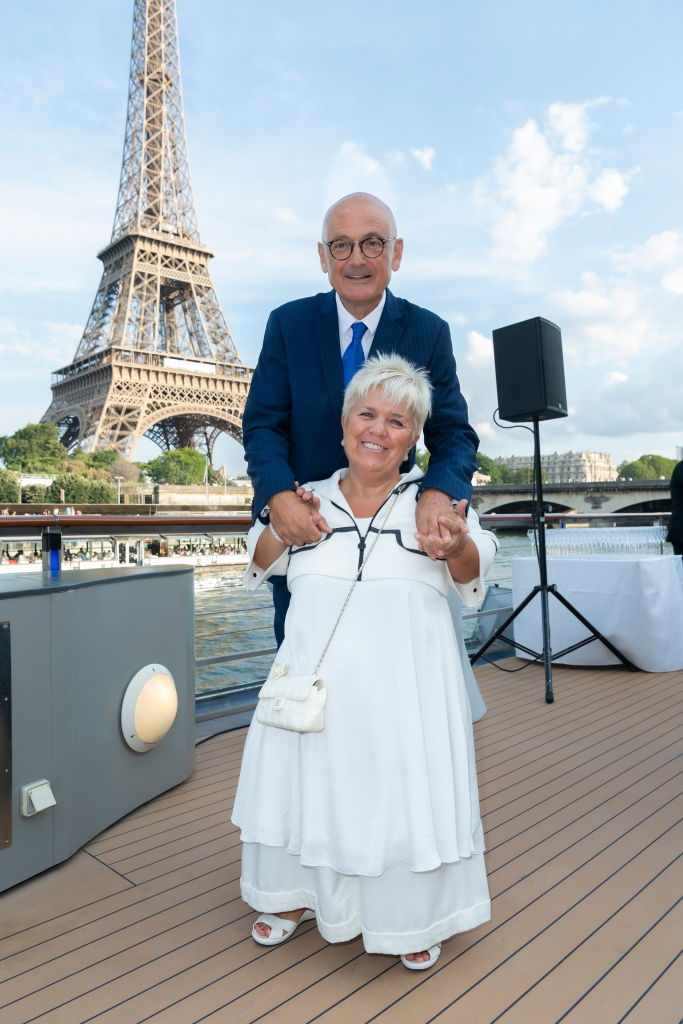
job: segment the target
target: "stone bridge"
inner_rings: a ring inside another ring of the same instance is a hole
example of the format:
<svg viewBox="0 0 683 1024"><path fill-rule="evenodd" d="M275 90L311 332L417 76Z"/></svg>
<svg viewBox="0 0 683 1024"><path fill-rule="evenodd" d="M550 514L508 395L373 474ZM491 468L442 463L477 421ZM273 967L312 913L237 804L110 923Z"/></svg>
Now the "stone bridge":
<svg viewBox="0 0 683 1024"><path fill-rule="evenodd" d="M670 493L670 484L668 480L651 481L628 481L585 483L543 484L544 503L547 511L556 512L598 513L635 512L665 512L671 510ZM481 515L489 513L528 513L532 511L535 494L533 485L496 485L474 486L471 506Z"/></svg>

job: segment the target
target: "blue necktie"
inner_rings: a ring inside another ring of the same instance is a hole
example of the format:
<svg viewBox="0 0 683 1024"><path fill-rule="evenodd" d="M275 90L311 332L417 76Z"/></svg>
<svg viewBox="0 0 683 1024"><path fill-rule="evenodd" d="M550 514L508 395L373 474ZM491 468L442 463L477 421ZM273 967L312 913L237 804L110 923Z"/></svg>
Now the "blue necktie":
<svg viewBox="0 0 683 1024"><path fill-rule="evenodd" d="M362 343L362 338L367 329L367 325L362 322L356 322L352 324L352 339L345 350L342 359L344 379L344 388L347 387L352 378L363 363L365 359Z"/></svg>

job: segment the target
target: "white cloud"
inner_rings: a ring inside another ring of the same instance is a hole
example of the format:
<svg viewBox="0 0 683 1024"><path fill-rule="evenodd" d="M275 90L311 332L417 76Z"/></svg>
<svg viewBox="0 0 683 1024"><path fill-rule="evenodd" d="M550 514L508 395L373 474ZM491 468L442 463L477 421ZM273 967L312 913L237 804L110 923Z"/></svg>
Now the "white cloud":
<svg viewBox="0 0 683 1024"><path fill-rule="evenodd" d="M576 410L566 423L567 438L572 442L577 435L622 439L666 434L683 430L680 399L680 381L683 377L683 347L680 343L680 332L668 304L663 304L660 293L624 277L606 281L593 273L585 273L581 280L582 288L557 293L550 298L558 311L552 313L562 325L568 399Z"/></svg>
<svg viewBox="0 0 683 1024"><path fill-rule="evenodd" d="M498 406L495 377L492 339L475 330L467 332L467 347L464 354L458 361L458 371L462 390L468 404L470 420L483 442L489 442L497 435L492 423L492 413Z"/></svg>
<svg viewBox="0 0 683 1024"><path fill-rule="evenodd" d="M615 258L615 264L621 268L651 270L670 265L679 259L683 251L683 237L678 231L668 230L650 236L644 244L634 246L630 252L618 254Z"/></svg>
<svg viewBox="0 0 683 1024"><path fill-rule="evenodd" d="M471 366L479 366L492 367L494 362L492 339L476 331L470 331L467 336L468 338L468 347L465 357L465 361Z"/></svg>
<svg viewBox="0 0 683 1024"><path fill-rule="evenodd" d="M611 212L619 208L629 190L623 175L615 169L611 168L603 171L598 177L588 188L588 194L598 203Z"/></svg>
<svg viewBox="0 0 683 1024"><path fill-rule="evenodd" d="M280 207L275 210L275 218L281 223L289 225L298 223L299 219L296 213L291 209L287 207Z"/></svg>
<svg viewBox="0 0 683 1024"><path fill-rule="evenodd" d="M587 107L605 100L599 100L580 104L553 104L548 108L548 132L542 131L536 120L529 118L524 126L515 130L507 153L496 160L492 176L475 187L475 200L489 220L494 260L514 264L532 264L546 251L549 235L566 220L582 212L591 201L612 212L619 207L628 191L624 175L614 168L600 169L587 147L591 127L587 115Z"/></svg>
<svg viewBox="0 0 683 1024"><path fill-rule="evenodd" d="M570 104L557 102L550 105L548 109L548 120L551 130L559 139L562 148L577 153L581 152L587 144L589 132L589 123L587 115L587 104Z"/></svg>
<svg viewBox="0 0 683 1024"><path fill-rule="evenodd" d="M431 147L425 147L423 148L412 148L410 151L412 156L422 165L425 170L430 170L432 166L436 153L435 149Z"/></svg>
<svg viewBox="0 0 683 1024"><path fill-rule="evenodd" d="M480 439L480 448L483 452L485 447L494 445L498 446L500 431L496 429L492 420L482 420L484 421L473 422L473 426Z"/></svg>
<svg viewBox="0 0 683 1024"><path fill-rule="evenodd" d="M46 181L29 179L0 181L0 194L12 198L2 205L1 215L4 237L11 239L11 245L5 245L0 252L0 288L8 292L76 292L90 281L93 290L102 271L95 255L107 242L110 237L114 198L102 183L80 169L57 166L51 169L54 176Z"/></svg>
<svg viewBox="0 0 683 1024"><path fill-rule="evenodd" d="M326 193L326 207L342 196L357 191L366 191L379 195L391 206L393 201L393 189L388 176L379 162L361 150L357 143L350 141L341 144L334 156L328 173Z"/></svg>
<svg viewBox="0 0 683 1024"><path fill-rule="evenodd" d="M507 156L497 161L495 171L495 211L492 232L495 259L533 263L545 251L547 235L566 218L579 210L586 185L586 174L583 167L566 154L556 154L534 120L529 119L523 128L515 130Z"/></svg>
<svg viewBox="0 0 683 1024"><path fill-rule="evenodd" d="M609 360L623 363L634 355L645 352L656 329L655 324L643 308L641 292L629 282L620 282L606 286L595 273L586 273L582 276L583 288L578 291L567 290L555 294L553 298L561 313L569 317L570 325L564 340L566 350L582 361L584 365L593 365Z"/></svg>
<svg viewBox="0 0 683 1024"><path fill-rule="evenodd" d="M662 279L662 284L665 289L675 295L683 295L683 265L670 272L665 274Z"/></svg>
<svg viewBox="0 0 683 1024"><path fill-rule="evenodd" d="M577 403L576 423L580 424L582 432L618 438L635 434L681 433L682 425L680 399L680 381L683 377L683 345L665 345L656 337L651 339L654 352L643 359L632 361L632 372L623 375L624 379L611 382L606 386L602 383L589 384L581 394Z"/></svg>
<svg viewBox="0 0 683 1024"><path fill-rule="evenodd" d="M0 433L11 433L27 422L34 422L40 419L50 403L50 372L71 363L82 332L82 325L48 321L39 322L29 330L21 327L8 318L1 318L0 323L0 358L2 362L2 394L0 402Z"/></svg>
<svg viewBox="0 0 683 1024"><path fill-rule="evenodd" d="M3 380L16 375L21 376L28 362L31 366L27 371L32 374L39 366L48 372L71 362L83 330L82 325L46 321L39 324L33 333L21 328L7 318L0 320L0 354L3 359Z"/></svg>

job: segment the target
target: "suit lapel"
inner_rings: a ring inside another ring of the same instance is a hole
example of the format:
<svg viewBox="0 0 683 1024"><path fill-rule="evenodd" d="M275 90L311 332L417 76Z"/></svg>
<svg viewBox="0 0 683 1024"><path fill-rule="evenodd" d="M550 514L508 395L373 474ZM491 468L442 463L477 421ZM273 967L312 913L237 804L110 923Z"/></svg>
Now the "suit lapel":
<svg viewBox="0 0 683 1024"><path fill-rule="evenodd" d="M343 389L343 375L341 354L339 342L339 328L335 292L331 291L322 295L318 313L315 319L314 331L315 335L314 342L321 362L324 385L334 406L338 405ZM387 288L385 305L368 355L400 353L404 342L404 332L400 304Z"/></svg>
<svg viewBox="0 0 683 1024"><path fill-rule="evenodd" d="M331 291L322 295L319 313L315 320L314 328L315 336L315 345L321 361L323 381L333 407L339 405L341 395L343 391L343 375L341 355L339 340L339 331L335 292Z"/></svg>
<svg viewBox="0 0 683 1024"><path fill-rule="evenodd" d="M380 354L401 353L404 331L399 303L392 293L387 288L385 305L370 349L369 356Z"/></svg>

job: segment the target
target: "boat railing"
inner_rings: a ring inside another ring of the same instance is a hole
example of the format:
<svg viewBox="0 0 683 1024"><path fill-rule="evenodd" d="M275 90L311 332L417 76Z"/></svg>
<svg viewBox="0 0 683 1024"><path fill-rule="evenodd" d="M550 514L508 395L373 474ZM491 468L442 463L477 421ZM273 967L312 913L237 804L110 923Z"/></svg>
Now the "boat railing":
<svg viewBox="0 0 683 1024"><path fill-rule="evenodd" d="M147 512L140 515L126 514L42 514L0 515L0 546L5 550L7 542L42 541L43 535L59 533L63 542L109 540L117 552L119 544L125 544L126 563L130 549L138 565L149 564L144 552L145 543L172 538L245 536L251 524L251 518L242 513L170 514L160 513L152 516ZM196 696L196 716L198 721L253 710L263 678L241 683L233 683L199 692ZM549 527L573 526L596 527L630 526L664 524L670 516L667 512L637 512L633 513L546 513L546 522ZM276 647L268 646L255 649L195 658L195 668L199 673L208 667L222 664L229 665L276 654ZM524 530L534 525L534 519L529 513L491 514L480 516L483 527L494 530ZM511 605L463 612L463 621L481 620L512 611ZM117 564L119 559L113 558L109 564Z"/></svg>

